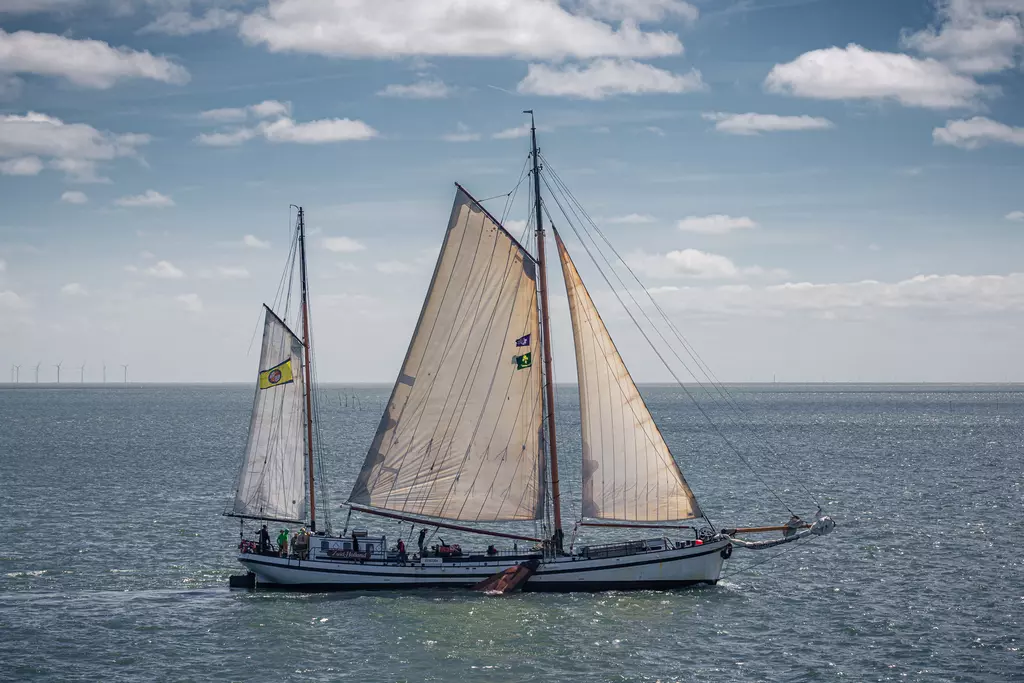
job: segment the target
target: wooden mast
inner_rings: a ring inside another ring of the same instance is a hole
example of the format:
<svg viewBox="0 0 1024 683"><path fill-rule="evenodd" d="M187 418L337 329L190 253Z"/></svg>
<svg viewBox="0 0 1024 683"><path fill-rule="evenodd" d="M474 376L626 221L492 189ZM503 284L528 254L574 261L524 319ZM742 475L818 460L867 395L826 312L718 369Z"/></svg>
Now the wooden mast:
<svg viewBox="0 0 1024 683"><path fill-rule="evenodd" d="M540 296L542 321L543 359L546 383L546 396L548 424L550 465L551 473L554 522L554 538L556 550L561 551L563 534L561 520L560 489L556 439L554 390L549 325L547 276L546 271L545 244L540 193L539 163L535 122L532 110L526 110L531 116L531 128L534 188L534 204L536 227L537 253L537 261L540 274Z"/></svg>
<svg viewBox="0 0 1024 683"><path fill-rule="evenodd" d="M311 364L311 341L309 331L309 316L304 225L304 212L302 207L298 207L298 227L300 258L301 303L303 322L303 329L305 392L307 435L308 496L311 532L316 533L313 443L313 426Z"/></svg>

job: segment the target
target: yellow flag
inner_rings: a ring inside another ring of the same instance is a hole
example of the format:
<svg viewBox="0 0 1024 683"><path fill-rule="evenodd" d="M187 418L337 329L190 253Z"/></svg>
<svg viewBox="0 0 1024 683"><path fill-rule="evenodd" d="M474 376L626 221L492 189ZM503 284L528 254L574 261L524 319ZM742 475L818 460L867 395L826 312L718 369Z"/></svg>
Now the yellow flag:
<svg viewBox="0 0 1024 683"><path fill-rule="evenodd" d="M260 373L259 378L259 389L265 389L286 384L293 382L293 376L290 359L280 364Z"/></svg>

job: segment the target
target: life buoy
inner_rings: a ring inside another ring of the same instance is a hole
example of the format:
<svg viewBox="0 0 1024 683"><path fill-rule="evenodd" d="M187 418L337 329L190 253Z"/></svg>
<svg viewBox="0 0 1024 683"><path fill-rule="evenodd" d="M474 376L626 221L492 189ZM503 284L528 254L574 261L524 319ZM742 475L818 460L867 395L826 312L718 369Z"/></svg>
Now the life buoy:
<svg viewBox="0 0 1024 683"><path fill-rule="evenodd" d="M725 546L720 552L721 557L724 559L730 559L733 549L731 543Z"/></svg>

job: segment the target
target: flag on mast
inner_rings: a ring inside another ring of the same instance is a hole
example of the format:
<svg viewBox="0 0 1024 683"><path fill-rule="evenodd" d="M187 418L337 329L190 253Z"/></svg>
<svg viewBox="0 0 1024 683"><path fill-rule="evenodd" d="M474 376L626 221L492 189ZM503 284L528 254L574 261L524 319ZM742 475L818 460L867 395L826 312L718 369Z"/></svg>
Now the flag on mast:
<svg viewBox="0 0 1024 683"><path fill-rule="evenodd" d="M260 389L265 389L290 383L294 381L291 365L291 360L289 359L267 370L260 372L259 379L259 385Z"/></svg>
<svg viewBox="0 0 1024 683"><path fill-rule="evenodd" d="M515 361L518 369L522 369L529 368L532 364L532 353L527 353L515 357Z"/></svg>
<svg viewBox="0 0 1024 683"><path fill-rule="evenodd" d="M515 340L516 347L524 347L530 345L530 334L527 334Z"/></svg>

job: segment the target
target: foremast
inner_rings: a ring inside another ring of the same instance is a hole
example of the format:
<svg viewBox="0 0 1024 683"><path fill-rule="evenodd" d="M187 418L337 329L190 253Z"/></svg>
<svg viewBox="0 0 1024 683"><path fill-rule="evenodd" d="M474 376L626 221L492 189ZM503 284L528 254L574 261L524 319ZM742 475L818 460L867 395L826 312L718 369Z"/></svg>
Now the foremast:
<svg viewBox="0 0 1024 683"><path fill-rule="evenodd" d="M316 533L315 490L313 444L313 424L311 362L311 349L312 341L310 335L306 254L305 248L304 211L302 207L298 207L298 237L300 260L300 274L301 310L303 323L302 338L304 350L305 403L307 435L306 444L308 483L308 495L310 528L312 532Z"/></svg>
<svg viewBox="0 0 1024 683"><path fill-rule="evenodd" d="M532 164L534 187L534 203L537 249L537 262L539 270L539 301L541 312L542 349L546 388L545 393L548 428L548 447L550 462L554 530L553 537L557 551L561 551L563 535L561 520L560 489L557 449L554 391L550 334L547 275L545 253L545 235L540 194L540 168L534 115L532 110L524 110L531 116Z"/></svg>

